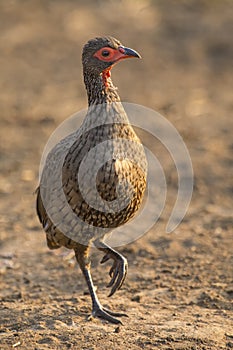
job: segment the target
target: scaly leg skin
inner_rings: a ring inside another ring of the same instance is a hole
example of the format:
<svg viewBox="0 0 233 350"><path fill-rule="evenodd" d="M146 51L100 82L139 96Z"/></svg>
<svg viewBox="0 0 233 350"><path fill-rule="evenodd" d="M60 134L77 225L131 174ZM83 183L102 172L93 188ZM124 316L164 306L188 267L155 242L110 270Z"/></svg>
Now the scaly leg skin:
<svg viewBox="0 0 233 350"><path fill-rule="evenodd" d="M110 283L106 286L108 287L112 287L109 297L113 295L116 291L120 289L126 277L128 269L128 266L126 258L103 242L98 240L97 239L94 243L98 249L105 252L106 253L100 263L104 263L110 259L113 259L113 264L109 272L111 279Z"/></svg>
<svg viewBox="0 0 233 350"><path fill-rule="evenodd" d="M115 317L127 316L127 315L119 313L112 312L109 310L104 308L99 301L96 293L94 287L90 271L89 248L90 247L81 246L77 249L75 249L75 255L86 281L90 294L92 301L92 315L93 317L97 317L108 321L109 322L116 324L122 324L122 322L116 318Z"/></svg>

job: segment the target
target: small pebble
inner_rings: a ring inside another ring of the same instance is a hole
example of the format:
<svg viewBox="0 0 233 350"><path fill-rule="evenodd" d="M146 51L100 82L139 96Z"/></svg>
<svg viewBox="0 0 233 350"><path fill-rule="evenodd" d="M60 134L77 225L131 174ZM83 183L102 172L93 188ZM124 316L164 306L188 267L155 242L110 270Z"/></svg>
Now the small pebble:
<svg viewBox="0 0 233 350"><path fill-rule="evenodd" d="M136 301L136 302L140 303L141 298L140 295L137 295L131 298L132 301Z"/></svg>

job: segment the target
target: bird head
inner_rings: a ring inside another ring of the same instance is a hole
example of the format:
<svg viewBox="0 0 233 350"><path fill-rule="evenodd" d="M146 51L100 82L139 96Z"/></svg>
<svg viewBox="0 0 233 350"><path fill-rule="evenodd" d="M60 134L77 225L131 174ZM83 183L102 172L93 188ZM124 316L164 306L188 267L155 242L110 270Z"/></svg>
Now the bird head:
<svg viewBox="0 0 233 350"><path fill-rule="evenodd" d="M84 70L88 71L96 75L105 74L109 74L110 77L110 72L109 72L113 65L124 59L136 57L137 59L142 57L134 50L124 46L116 39L112 37L108 36L109 37L101 37L89 40L86 44L83 49L82 59Z"/></svg>

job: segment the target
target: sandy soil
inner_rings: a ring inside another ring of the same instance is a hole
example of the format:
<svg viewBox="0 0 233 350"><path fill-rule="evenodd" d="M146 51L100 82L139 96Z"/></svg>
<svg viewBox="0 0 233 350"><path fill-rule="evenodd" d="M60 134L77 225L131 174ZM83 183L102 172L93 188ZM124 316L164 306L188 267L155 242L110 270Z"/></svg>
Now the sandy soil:
<svg viewBox="0 0 233 350"><path fill-rule="evenodd" d="M84 350L103 349L233 349L233 272L232 195L233 191L232 172L232 47L232 24L233 10L232 1L223 0L157 1L76 1L10 0L0 2L0 72L1 76L0 117L0 168L0 207L1 211L0 270L1 276L0 349L80 349ZM159 111L176 126L187 145L192 159L195 177L194 193L188 213L180 226L171 234L165 233L166 224L176 197L177 181L175 166L163 150L157 154L164 167L168 185L168 198L165 209L159 221L151 231L135 242L119 249L129 260L129 273L123 288L111 298L107 298L108 266L99 265L102 255L93 250L93 276L101 301L113 309L127 312L128 316L120 327L97 320L88 320L90 302L84 281L72 255L63 250L52 252L46 247L45 238L35 213L33 192L37 186L40 158L47 140L54 129L67 117L86 106L86 98L82 80L80 61L81 48L87 39L102 34L114 35L127 45L139 51L143 57L142 61L127 61L114 68L113 79L119 90L123 100L138 103Z"/></svg>

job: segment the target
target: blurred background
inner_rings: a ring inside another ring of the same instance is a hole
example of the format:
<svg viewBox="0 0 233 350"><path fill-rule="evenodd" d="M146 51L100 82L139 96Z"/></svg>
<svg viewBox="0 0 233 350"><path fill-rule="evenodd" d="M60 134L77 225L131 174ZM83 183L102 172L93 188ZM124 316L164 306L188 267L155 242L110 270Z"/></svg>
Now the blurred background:
<svg viewBox="0 0 233 350"><path fill-rule="evenodd" d="M127 60L116 66L112 72L113 83L118 87L122 101L136 103L154 109L171 121L181 134L189 150L193 164L195 179L193 198L186 218L173 236L165 237L164 231L171 208L174 203L177 187L177 177L174 165L163 149L158 155L166 173L170 200L158 226L128 250L132 261L139 259L142 267L150 264L146 257L153 259L190 255L203 259L212 256L213 265L209 265L211 276L219 270L226 280L232 276L232 207L233 203L232 158L233 143L232 138L233 127L232 114L233 103L232 78L233 47L232 43L233 23L233 2L229 0L108 0L9 0L0 2L0 172L0 234L1 270L5 277L3 284L4 296L20 287L22 276L26 274L28 279L33 280L33 268L40 262L39 252L46 266L48 257L44 237L35 214L33 193L37 185L40 159L48 137L60 123L74 113L86 107L86 95L82 78L81 55L83 45L89 38L105 35L111 35L119 39L123 44L136 50L143 56L142 60ZM72 283L72 270L67 272L64 265L60 273L67 277L68 272ZM59 259L55 258L49 262L55 269ZM219 259L222 265L217 268L214 264ZM46 273L42 285L48 280ZM130 280L135 272L132 267ZM59 287L59 278L54 283Z"/></svg>

